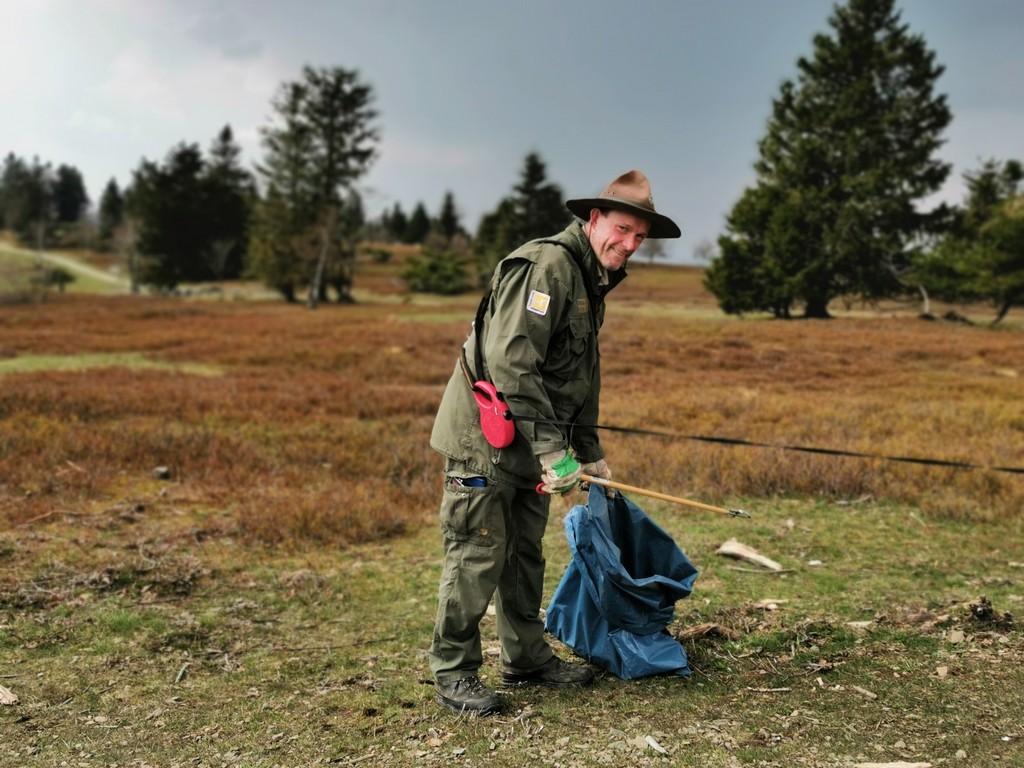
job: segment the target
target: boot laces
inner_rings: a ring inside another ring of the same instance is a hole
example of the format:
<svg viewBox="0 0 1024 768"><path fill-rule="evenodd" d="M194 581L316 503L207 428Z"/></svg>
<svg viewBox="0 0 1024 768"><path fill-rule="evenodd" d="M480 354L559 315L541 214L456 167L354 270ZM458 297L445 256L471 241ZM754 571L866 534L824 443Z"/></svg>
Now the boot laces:
<svg viewBox="0 0 1024 768"><path fill-rule="evenodd" d="M475 695L485 695L489 692L482 683L478 676L473 675L459 681L458 687L470 694Z"/></svg>

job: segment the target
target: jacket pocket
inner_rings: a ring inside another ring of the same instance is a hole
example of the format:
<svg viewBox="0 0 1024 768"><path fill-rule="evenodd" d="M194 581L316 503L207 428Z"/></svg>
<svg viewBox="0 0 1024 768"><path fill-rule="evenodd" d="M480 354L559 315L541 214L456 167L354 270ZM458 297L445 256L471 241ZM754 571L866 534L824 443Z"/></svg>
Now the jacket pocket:
<svg viewBox="0 0 1024 768"><path fill-rule="evenodd" d="M579 378L580 366L588 359L591 340L591 323L589 315L572 315L566 328L552 341L546 363L546 371L564 383Z"/></svg>

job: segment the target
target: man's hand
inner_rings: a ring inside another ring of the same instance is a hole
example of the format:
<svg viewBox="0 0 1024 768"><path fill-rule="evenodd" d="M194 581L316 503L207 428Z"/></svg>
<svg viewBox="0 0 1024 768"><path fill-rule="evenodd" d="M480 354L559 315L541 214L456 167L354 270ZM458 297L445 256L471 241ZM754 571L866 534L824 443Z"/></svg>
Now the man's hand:
<svg viewBox="0 0 1024 768"><path fill-rule="evenodd" d="M581 467L574 457L564 450L541 454L539 458L541 469L541 483L540 490L545 493L554 494L563 494L572 490L578 483L580 479Z"/></svg>
<svg viewBox="0 0 1024 768"><path fill-rule="evenodd" d="M587 463L582 465L581 470L582 474L597 478L608 480L612 479L612 472L603 458L596 461Z"/></svg>

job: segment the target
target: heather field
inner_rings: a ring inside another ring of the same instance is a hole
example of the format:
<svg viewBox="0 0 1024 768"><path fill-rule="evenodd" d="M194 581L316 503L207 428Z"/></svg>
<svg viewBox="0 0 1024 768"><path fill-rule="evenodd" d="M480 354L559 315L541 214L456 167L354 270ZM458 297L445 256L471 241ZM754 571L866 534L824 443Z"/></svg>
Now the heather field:
<svg viewBox="0 0 1024 768"><path fill-rule="evenodd" d="M0 684L20 700L0 707L0 762L6 765L475 765L490 758L504 765L850 765L901 761L953 766L1024 765L1021 707L1024 475L992 468L1024 468L1024 321L1013 314L997 328L985 327L986 309L967 312L978 325L920 320L916 307L836 307L836 319L816 322L724 317L701 288L699 270L639 264L610 300L603 341L603 423L668 433L660 437L608 432L604 440L616 480L750 512L751 520L736 520L635 497L686 549L702 574L671 628L691 654L694 676L626 682L604 675L589 693L514 692L509 714L487 719L450 717L433 705L425 659L441 559L435 515L441 464L426 444L434 413L478 299L407 296L391 264L362 264L355 306L289 307L242 283L186 299L74 293L0 305ZM548 538L550 596L569 558L560 524L571 498L555 500ZM718 544L733 536L783 564L774 575L714 555ZM971 464L973 469L886 460L886 455ZM856 452L860 458L787 450L783 446ZM762 443L755 448L689 439L699 436ZM493 621L486 628L489 654L494 654Z"/></svg>
<svg viewBox="0 0 1024 768"><path fill-rule="evenodd" d="M433 414L472 315L476 298L413 300L396 292L391 269L368 274L361 304L310 311L276 302L73 296L4 307L0 315L0 471L5 517L11 524L105 502L119 494L149 490L153 468L165 465L190 503L232 513L244 538L267 544L352 543L388 536L431 519L439 462L426 445ZM911 312L847 312L831 322L723 318L701 290L697 271L641 266L612 300L602 345L605 383L601 418L605 423L669 433L1001 467L1024 467L1024 330L1012 322L999 329L920 320ZM868 498L914 504L930 517L983 521L1016 516L1024 501L1024 482L1012 473L967 470L610 432L603 438L619 478L628 483L711 500L788 497L848 500Z"/></svg>

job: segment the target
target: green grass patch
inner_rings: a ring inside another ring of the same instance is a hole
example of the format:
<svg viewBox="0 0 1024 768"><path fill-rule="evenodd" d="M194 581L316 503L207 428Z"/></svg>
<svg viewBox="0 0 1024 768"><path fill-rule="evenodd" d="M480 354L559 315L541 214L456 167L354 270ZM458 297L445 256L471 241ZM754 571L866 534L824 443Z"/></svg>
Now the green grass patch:
<svg viewBox="0 0 1024 768"><path fill-rule="evenodd" d="M34 284L33 277L39 274L38 259L33 252L22 249L17 249L0 244L0 294L6 293L31 291L36 293L44 289ZM121 284L96 277L82 269L75 269L73 265L69 268L55 263L48 263L49 268L61 267L73 276L73 280L67 283L64 289L64 293L103 295L124 293L125 289ZM58 293L57 286L49 286L44 291L54 294Z"/></svg>
<svg viewBox="0 0 1024 768"><path fill-rule="evenodd" d="M218 376L223 374L223 369L217 365L185 362L181 363L153 360L138 352L121 352L117 353L95 353L75 355L21 355L11 358L0 360L0 375L46 371L85 371L98 368L112 368L147 369L172 371L201 376Z"/></svg>

